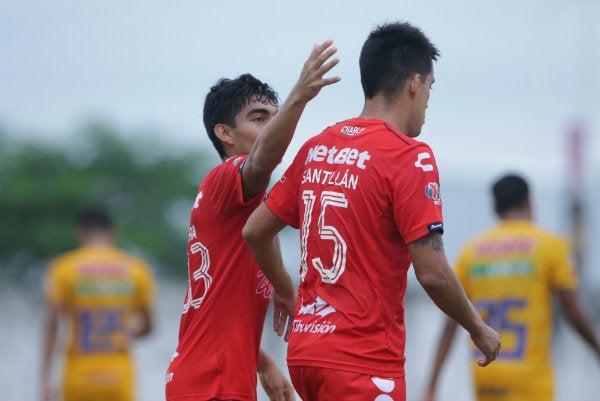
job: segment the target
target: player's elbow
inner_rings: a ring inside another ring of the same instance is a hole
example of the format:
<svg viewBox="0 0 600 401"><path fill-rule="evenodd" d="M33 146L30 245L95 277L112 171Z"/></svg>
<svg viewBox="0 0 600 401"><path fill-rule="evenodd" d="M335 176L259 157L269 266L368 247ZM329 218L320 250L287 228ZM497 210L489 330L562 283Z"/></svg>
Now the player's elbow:
<svg viewBox="0 0 600 401"><path fill-rule="evenodd" d="M249 217L242 230L242 236L255 254L258 250L266 247L276 238L277 234L285 225L278 217L274 215L264 203L261 203Z"/></svg>
<svg viewBox="0 0 600 401"><path fill-rule="evenodd" d="M261 232L258 226L252 222L252 215L248 220L244 226L242 230L242 236L251 249L255 248L263 239L264 235Z"/></svg>
<svg viewBox="0 0 600 401"><path fill-rule="evenodd" d="M448 283L448 279L445 274L441 271L437 269L419 269L415 268L415 274L417 279L422 287L429 293L436 293L446 287Z"/></svg>

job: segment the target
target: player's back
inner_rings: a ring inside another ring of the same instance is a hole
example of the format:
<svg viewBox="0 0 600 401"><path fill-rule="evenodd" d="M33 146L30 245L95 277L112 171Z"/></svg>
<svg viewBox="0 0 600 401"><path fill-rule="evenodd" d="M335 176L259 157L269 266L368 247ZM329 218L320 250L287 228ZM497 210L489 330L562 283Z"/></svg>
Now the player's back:
<svg viewBox="0 0 600 401"><path fill-rule="evenodd" d="M552 388L551 350L552 320L552 294L554 290L576 286L576 278L569 260L567 244L559 238L525 220L502 222L467 245L461 254L457 266L457 273L469 297L485 320L500 333L502 340L502 349L496 361L484 369L474 369L477 386L495 391L508 391L512 388L534 389L538 386L542 392Z"/></svg>
<svg viewBox="0 0 600 401"><path fill-rule="evenodd" d="M57 258L50 267L47 292L51 302L60 302L65 308L70 318L71 332L68 351L70 357L81 357L97 355L103 356L128 353L131 335L134 309L145 304L145 299L151 296L151 273L145 262L110 245L90 246L82 247Z"/></svg>
<svg viewBox="0 0 600 401"><path fill-rule="evenodd" d="M134 397L134 384L133 362L129 350L129 343L135 328L135 313L141 309L149 307L153 297L153 275L146 263L108 244L98 245L87 245L58 257L51 264L47 277L46 294L49 304L59 306L69 319L69 336L67 356L63 372L64 401L76 401L107 399L115 401L131 401Z"/></svg>
<svg viewBox="0 0 600 401"><path fill-rule="evenodd" d="M406 276L410 261L406 244L427 234L432 227L442 228L441 207L437 171L432 153L428 146L400 133L384 121L356 118L333 125L303 145L290 168L270 193L266 203L287 224L301 229L301 282L298 295L301 300L289 344L288 361L297 365L310 363L314 365L368 373L403 375L404 346L403 297L407 282Z"/></svg>

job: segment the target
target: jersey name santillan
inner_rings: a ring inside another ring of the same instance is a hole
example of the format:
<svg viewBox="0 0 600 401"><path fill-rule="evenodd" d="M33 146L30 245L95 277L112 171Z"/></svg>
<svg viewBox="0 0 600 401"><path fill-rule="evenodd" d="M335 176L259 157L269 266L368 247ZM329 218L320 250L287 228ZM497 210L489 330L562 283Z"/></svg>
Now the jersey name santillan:
<svg viewBox="0 0 600 401"><path fill-rule="evenodd" d="M356 118L332 126L305 143L286 172L269 193L266 204L275 214L289 225L300 229L301 255L299 297L288 350L289 366L320 366L363 373L403 377L405 335L403 298L406 288L410 258L406 244L435 231L443 231L442 208L438 173L433 153L427 145L403 135L381 120L369 120Z"/></svg>

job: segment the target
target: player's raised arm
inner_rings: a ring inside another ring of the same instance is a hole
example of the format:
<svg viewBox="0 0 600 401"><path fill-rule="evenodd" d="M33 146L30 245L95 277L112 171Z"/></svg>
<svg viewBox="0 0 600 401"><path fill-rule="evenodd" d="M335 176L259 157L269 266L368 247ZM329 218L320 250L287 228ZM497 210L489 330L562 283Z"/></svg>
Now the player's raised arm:
<svg viewBox="0 0 600 401"><path fill-rule="evenodd" d="M269 182L271 173L280 162L292 138L301 115L307 103L317 95L323 87L338 82L341 77L323 77L340 61L336 58L330 59L338 50L332 46L333 42L329 40L319 45L315 45L309 57L305 62L299 78L289 95L274 118L267 124L252 147L242 171L244 197L247 199L265 190Z"/></svg>

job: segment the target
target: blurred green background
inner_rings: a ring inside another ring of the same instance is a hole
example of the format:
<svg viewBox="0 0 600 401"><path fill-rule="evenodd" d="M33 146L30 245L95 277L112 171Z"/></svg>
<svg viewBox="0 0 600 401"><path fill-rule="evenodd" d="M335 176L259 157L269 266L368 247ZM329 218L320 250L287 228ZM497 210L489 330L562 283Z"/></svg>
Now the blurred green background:
<svg viewBox="0 0 600 401"><path fill-rule="evenodd" d="M165 136L148 130L124 134L118 127L102 121L90 121L77 128L66 140L42 141L21 138L16 134L0 126L0 254L0 283L17 280L23 282L39 279L39 274L51 258L76 246L73 230L74 219L78 212L90 206L101 206L106 208L114 219L118 230L118 244L123 248L146 258L160 275L186 277L186 246L189 211L200 180L215 163L216 157L212 149L172 148L165 141ZM44 138L44 133L38 133L35 137Z"/></svg>

